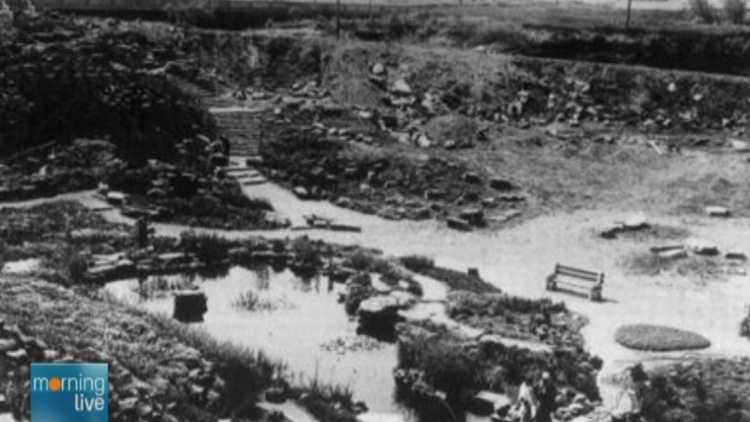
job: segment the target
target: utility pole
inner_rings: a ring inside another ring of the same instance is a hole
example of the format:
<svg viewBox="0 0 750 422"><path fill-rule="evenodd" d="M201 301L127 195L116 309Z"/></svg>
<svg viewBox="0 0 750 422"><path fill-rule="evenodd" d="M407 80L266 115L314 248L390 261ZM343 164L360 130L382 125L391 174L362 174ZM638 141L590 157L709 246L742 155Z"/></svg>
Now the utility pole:
<svg viewBox="0 0 750 422"><path fill-rule="evenodd" d="M632 0L628 0L627 15L625 27L625 30L628 31L629 29L631 16Z"/></svg>

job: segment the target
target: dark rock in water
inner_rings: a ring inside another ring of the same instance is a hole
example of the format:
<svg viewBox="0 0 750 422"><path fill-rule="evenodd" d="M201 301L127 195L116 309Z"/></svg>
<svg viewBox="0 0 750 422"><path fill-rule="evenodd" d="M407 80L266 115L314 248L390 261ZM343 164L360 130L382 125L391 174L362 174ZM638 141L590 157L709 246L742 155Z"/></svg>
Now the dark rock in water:
<svg viewBox="0 0 750 422"><path fill-rule="evenodd" d="M203 316L207 310L207 296L202 292L190 291L175 292L175 297L173 318L174 318L182 322L203 322Z"/></svg>
<svg viewBox="0 0 750 422"><path fill-rule="evenodd" d="M394 340L396 336L395 329L396 324L405 319L399 314L399 310L408 308L415 303L414 297L407 293L401 292L395 292L387 296L381 295L371 297L361 302L358 312L359 318L359 327L358 332L386 341Z"/></svg>

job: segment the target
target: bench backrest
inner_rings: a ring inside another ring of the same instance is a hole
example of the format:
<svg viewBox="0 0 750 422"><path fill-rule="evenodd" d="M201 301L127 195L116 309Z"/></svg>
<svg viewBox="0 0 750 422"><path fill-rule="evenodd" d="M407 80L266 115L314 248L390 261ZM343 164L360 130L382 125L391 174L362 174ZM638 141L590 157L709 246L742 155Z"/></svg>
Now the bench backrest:
<svg viewBox="0 0 750 422"><path fill-rule="evenodd" d="M595 272L562 265L556 263L555 270L555 275L562 275L572 277L591 282L603 284L604 280L604 274L599 272Z"/></svg>

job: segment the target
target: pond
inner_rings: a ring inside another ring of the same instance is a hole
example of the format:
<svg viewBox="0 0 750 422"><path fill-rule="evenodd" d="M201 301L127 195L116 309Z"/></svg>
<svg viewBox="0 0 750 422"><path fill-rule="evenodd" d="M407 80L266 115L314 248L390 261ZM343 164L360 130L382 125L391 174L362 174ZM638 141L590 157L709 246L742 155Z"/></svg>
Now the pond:
<svg viewBox="0 0 750 422"><path fill-rule="evenodd" d="M270 356L287 362L289 370L298 379L309 380L316 376L322 382L351 386L355 400L364 400L370 411L377 413L405 413L393 399L395 385L391 370L397 365L396 344L379 342L367 337L357 335L357 320L347 315L342 304L338 303L338 294L344 290L343 284L331 283L323 276L304 281L287 269L279 272L266 268L252 270L234 266L225 277L211 279L196 277L194 283L206 294L208 310L204 316L204 321L193 325L202 327L219 340L225 340L257 350L263 350ZM142 299L138 291L138 280L130 279L107 284L103 289L119 299L139 306L151 312L172 315L174 299L169 293ZM248 311L232 305L243 295L252 292L251 296L271 310ZM168 283L183 283L185 279L179 276L147 280L145 286L155 282Z"/></svg>

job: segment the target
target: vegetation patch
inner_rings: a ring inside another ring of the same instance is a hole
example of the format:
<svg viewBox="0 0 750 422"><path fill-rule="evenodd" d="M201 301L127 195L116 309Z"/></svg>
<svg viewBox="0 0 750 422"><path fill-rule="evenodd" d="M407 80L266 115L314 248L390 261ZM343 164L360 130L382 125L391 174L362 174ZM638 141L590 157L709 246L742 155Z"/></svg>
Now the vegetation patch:
<svg viewBox="0 0 750 422"><path fill-rule="evenodd" d="M651 276L657 276L663 273L672 272L682 276L696 276L703 280L714 279L720 276L723 272L719 261L716 257L706 256L689 255L672 257L668 256L664 256L656 253L647 252L645 253L638 253L624 259L624 265L634 273Z"/></svg>
<svg viewBox="0 0 750 422"><path fill-rule="evenodd" d="M567 311L564 303L553 303L548 299L536 300L495 293L478 294L464 291L454 291L449 294L446 312L452 319L487 332L505 337L536 341L560 346L574 344L583 345L583 339L579 332L580 328L585 324L585 320Z"/></svg>
<svg viewBox="0 0 750 422"><path fill-rule="evenodd" d="M468 398L461 392L484 390L503 392L515 391L525 376L550 371L562 390L582 393L592 400L600 398L596 382L596 373L602 362L576 346L548 351L537 351L505 345L501 342L485 341L470 341L449 331L443 327L436 327L428 323L411 325L402 329L398 349L398 366L395 374L398 398L419 408L419 403L433 402L438 391L445 394L445 403L458 415L465 410ZM451 420L443 411L442 417L435 420Z"/></svg>
<svg viewBox="0 0 750 422"><path fill-rule="evenodd" d="M615 334L615 340L622 345L626 347L638 350L660 352L671 351L692 350L708 348L711 344L709 340L699 334L684 330L663 326L643 324L638 324L634 325L626 325L618 328Z"/></svg>
<svg viewBox="0 0 750 422"><path fill-rule="evenodd" d="M465 291L477 293L499 293L500 289L484 280L480 276L472 275L440 266L436 266L433 260L427 257L419 256L408 256L399 258L403 266L411 271L433 278L446 284L451 291Z"/></svg>
<svg viewBox="0 0 750 422"><path fill-rule="evenodd" d="M747 358L737 359L728 359L718 358L691 361L659 367L649 372L643 395L643 402L641 417L647 420L657 422L712 421L727 421L746 422L750 421L750 392L748 388L750 384L750 362Z"/></svg>

